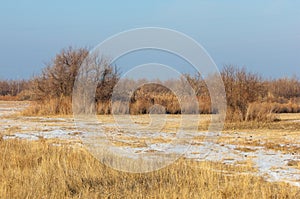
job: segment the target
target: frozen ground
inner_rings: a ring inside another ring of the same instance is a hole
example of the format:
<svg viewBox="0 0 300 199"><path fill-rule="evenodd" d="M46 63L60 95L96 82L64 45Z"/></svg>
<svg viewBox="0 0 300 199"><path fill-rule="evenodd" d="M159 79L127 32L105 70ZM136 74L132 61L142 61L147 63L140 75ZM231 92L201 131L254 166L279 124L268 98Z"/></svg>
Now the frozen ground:
<svg viewBox="0 0 300 199"><path fill-rule="evenodd" d="M73 143L82 143L81 139L85 140L100 130L104 133L97 134L99 139L104 139L109 140L112 145L121 149L126 154L142 154L146 157L150 155L169 154L177 154L198 161L210 161L221 162L225 164L236 165L244 164L249 161L255 170L246 172L256 175L259 175L270 181L283 181L300 187L300 172L299 167L289 166L289 161L300 161L300 156L299 151L293 152L289 150L277 150L265 147L263 141L255 145L244 145L237 142L226 142L226 138L233 140L245 140L254 139L249 133L237 132L233 134L229 134L225 133L220 135L221 141L209 141L205 140L206 132L181 132L181 137L186 138L178 141L178 133L173 133L165 131L160 131L154 128L147 132L147 126L137 129L128 124L123 124L116 127L110 120L103 122L96 123L90 122L82 126L76 126L72 117L26 117L18 115L13 115L27 106L27 104L6 102L0 102L0 131L3 139L24 139L28 140L49 139L58 139ZM299 140L289 138L286 134L286 139L289 143L284 142L278 143L282 148L286 147L300 148ZM259 140L263 139L263 135L255 137Z"/></svg>

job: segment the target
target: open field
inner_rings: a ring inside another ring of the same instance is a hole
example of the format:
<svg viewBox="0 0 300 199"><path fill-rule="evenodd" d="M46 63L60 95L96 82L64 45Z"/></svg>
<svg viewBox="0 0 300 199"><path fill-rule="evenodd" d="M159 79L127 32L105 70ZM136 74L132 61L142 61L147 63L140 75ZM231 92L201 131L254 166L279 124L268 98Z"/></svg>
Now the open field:
<svg viewBox="0 0 300 199"><path fill-rule="evenodd" d="M267 123L247 122L226 124L222 133L216 134L213 140L207 140L207 130L210 120L210 115L201 115L201 121L197 127L193 126L193 122L185 124L187 129L184 133L185 139L178 144L176 133L180 127L181 115L168 115L162 128L158 125L150 129L151 121L159 121L162 115L153 115L131 116L131 120L141 128L134 128L129 124L124 123L114 126L115 121L113 116L97 116L98 123L90 123L85 126L75 125L73 116L30 117L21 115L20 110L28 105L23 102L0 102L0 129L1 135L0 140L1 156L0 195L9 198L22 197L34 198L50 197L54 198L69 197L79 198L104 197L115 197L119 198L129 196L144 198L148 197L211 198L300 198L300 114L281 114L276 116L282 120L277 122ZM109 140L114 147L123 149L124 155L133 156L138 155L146 158L164 155L178 155L179 159L172 164L162 169L153 172L137 174L116 171L100 163L89 154L84 144L93 129L103 130L104 134L99 135L99 140L104 139ZM189 115L191 121L195 120L195 115Z"/></svg>
<svg viewBox="0 0 300 199"><path fill-rule="evenodd" d="M285 183L270 183L263 180L263 178L250 175L240 174L249 170L251 168L231 166L219 163L207 162L198 162L181 159L169 166L157 171L142 174L126 173L114 170L101 164L96 160L85 150L81 148L74 148L66 146L55 146L42 141L7 140L0 142L1 153L0 176L0 193L3 198L299 198L300 193L298 188Z"/></svg>

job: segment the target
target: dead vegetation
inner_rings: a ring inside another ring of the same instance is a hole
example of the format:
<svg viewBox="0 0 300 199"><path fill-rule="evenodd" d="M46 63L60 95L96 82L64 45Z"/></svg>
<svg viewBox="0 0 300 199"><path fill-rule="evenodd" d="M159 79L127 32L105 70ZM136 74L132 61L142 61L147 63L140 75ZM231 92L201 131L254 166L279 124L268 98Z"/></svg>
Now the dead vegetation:
<svg viewBox="0 0 300 199"><path fill-rule="evenodd" d="M0 143L0 192L1 198L241 198L300 198L299 188L293 187L284 183L271 183L264 181L262 178L238 173L248 170L248 166L243 164L240 166L233 166L216 163L202 162L195 162L182 159L171 165L163 169L154 172L137 174L120 172L109 168L92 157L85 149L76 147L64 146L55 146L48 143L40 141L2 140Z"/></svg>
<svg viewBox="0 0 300 199"><path fill-rule="evenodd" d="M295 167L299 169L300 169L300 161L294 160L289 160L287 164L287 166Z"/></svg>
<svg viewBox="0 0 300 199"><path fill-rule="evenodd" d="M0 135L0 194L2 198L124 198L222 198L298 198L300 193L299 187L294 187L288 184L276 182L266 182L262 177L252 176L257 171L250 158L239 161L233 165L214 162L198 162L183 158L167 167L157 171L138 174L120 172L112 169L102 164L97 160L76 140L67 140L39 137L37 141L28 141L16 138L12 139L2 138L7 133L3 131ZM299 146L290 143L285 134L298 138L300 133L293 132L298 129L299 122L293 122L300 118L294 114L281 115L281 121L261 124L260 129L253 129L251 123L258 123L253 121L249 122L234 123L237 131L240 124L250 132L235 134L231 129L215 140L227 144L236 144L236 153L245 152L254 152L256 146L285 153L299 153ZM129 137L124 131L118 135L113 129L105 129L109 136L110 130L114 132L112 143L117 146L143 147L148 143L158 143L170 142L163 136L156 136L149 140ZM26 121L32 120L41 125L58 125L61 129L70 128L68 123L65 127L59 118L35 117L19 117L19 124L26 125ZM165 130L177 128L181 115L168 115L171 122L165 125ZM150 121L150 115L131 115L133 121L138 124L147 125ZM111 115L99 115L98 118L101 123L111 124L115 118ZM298 159L290 159L285 163L288 168L299 168ZM206 137L200 135L194 138L194 144L201 144ZM5 129L11 133L19 132L19 129L11 126ZM233 157L225 154L222 161L232 161ZM117 163L125 165L124 159L113 159ZM203 123L209 122L209 115L204 115ZM156 153L155 149L150 149L143 152ZM81 134L77 129L72 134ZM151 115L158 118L162 117L159 115ZM289 127L291 131L287 130L281 130ZM196 116L190 114L191 118Z"/></svg>
<svg viewBox="0 0 300 199"><path fill-rule="evenodd" d="M112 107L118 107L118 113L123 114L147 114L151 112L174 114L179 114L183 113L194 114L198 112L202 114L208 114L217 113L218 110L212 108L210 96L206 83L209 79L205 79L199 74L185 74L178 80L167 80L160 85L159 83L151 84L143 84L143 80L122 79L122 86L125 88L136 88L130 96L124 89L124 93L120 92L113 102L111 100L114 88L120 79L120 72L118 67L111 65L108 58L102 57L96 59L91 63L97 66L93 68L93 72L97 75L93 81L95 85L95 96L94 100L96 113L101 114L110 114L114 111ZM265 122L270 122L278 120L279 118L274 117L274 113L300 113L300 82L298 78L264 79L258 74L249 72L244 68L227 65L222 68L221 75L225 87L227 103L227 115L226 120L229 122L242 122L246 121ZM31 100L35 102L29 109L24 112L25 115L55 115L60 114L65 115L72 114L72 94L74 83L80 67L89 53L86 48L80 48L76 49L69 47L58 53L42 72L42 74L27 81L0 81L0 99L5 100ZM186 86L187 81L195 93L196 98L187 99L188 103L183 108L180 104L181 98L169 88L175 85L181 85L184 92ZM199 106L197 112L192 105L196 100ZM87 71L92 68L86 68ZM127 101L129 101L129 109L128 106ZM186 82L182 82L183 78Z"/></svg>

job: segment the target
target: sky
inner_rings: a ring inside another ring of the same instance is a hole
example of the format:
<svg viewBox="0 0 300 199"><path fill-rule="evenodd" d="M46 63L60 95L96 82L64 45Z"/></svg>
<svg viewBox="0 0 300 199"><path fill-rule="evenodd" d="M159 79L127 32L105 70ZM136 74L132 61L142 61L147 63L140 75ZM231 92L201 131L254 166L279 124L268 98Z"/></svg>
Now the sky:
<svg viewBox="0 0 300 199"><path fill-rule="evenodd" d="M129 29L147 27L160 27L173 29L191 37L203 46L215 62L219 68L227 64L245 67L252 72L258 73L267 78L271 77L276 78L288 76L300 76L300 1L292 0L255 0L251 1L215 0L192 0L188 1L178 0L154 0L144 1L136 0L120 1L114 0L106 1L96 0L92 1L60 0L45 1L31 0L1 0L0 5L0 79L26 79L39 74L44 67L51 62L57 53L67 46L92 48L110 36Z"/></svg>

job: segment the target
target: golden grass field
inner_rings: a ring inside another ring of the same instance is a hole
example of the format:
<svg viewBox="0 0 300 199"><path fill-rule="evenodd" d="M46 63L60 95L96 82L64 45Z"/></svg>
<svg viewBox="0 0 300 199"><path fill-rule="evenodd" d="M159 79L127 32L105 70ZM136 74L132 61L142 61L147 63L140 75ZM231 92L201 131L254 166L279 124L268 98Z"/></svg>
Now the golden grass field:
<svg viewBox="0 0 300 199"><path fill-rule="evenodd" d="M0 177L0 192L1 198L246 198L300 198L300 189L284 183L270 183L263 180L262 178L249 175L227 175L232 171L241 171L248 170L248 167L233 167L216 163L202 162L202 163L180 159L173 164L160 170L148 173L136 174L120 172L107 167L101 164L85 150L81 148L74 148L66 146L62 147L53 146L41 141L2 140L0 143L1 152ZM213 170L221 170L224 172L216 172Z"/></svg>
<svg viewBox="0 0 300 199"><path fill-rule="evenodd" d="M253 157L249 157L234 164L226 164L221 161L196 161L183 157L162 169L155 171L143 173L130 173L115 170L103 164L91 155L86 148L75 136L82 134L74 127L72 116L25 117L16 110L14 114L0 116L0 194L0 198L248 198L300 198L300 187L294 186L289 183L278 181L268 182L264 176L254 175L257 170L254 166ZM300 125L300 114L283 114L277 115L281 120L277 122L267 123L250 122L238 123L226 123L222 135L215 139L219 146L236 145L235 153L250 152L257 149L252 147L260 147L264 150L268 150L285 154L294 154L293 157L299 157L288 161L285 166L289 168L300 168L300 149L299 145ZM131 139L135 140L131 147L140 147L146 141L120 133L118 139L113 143L117 146L130 146L127 141ZM176 121L181 116L171 115L171 122L165 124L163 131L167 133L178 128ZM210 120L210 115L203 115L198 127L198 131L206 131ZM132 116L132 120L138 124L145 125L149 124L149 115ZM36 131L41 133L34 140L13 136L18 133L29 134ZM56 132L57 128L71 136L66 138L43 136ZM113 122L113 116L98 116L99 121L109 124ZM151 143L167 142L170 140L160 137L156 137L151 140ZM195 144L204 140L203 136L194 137ZM108 126L107 132L115 130ZM232 157L223 157L226 162ZM6 101L3 106L9 106ZM17 106L13 102L10 106ZM197 155L195 151L191 155ZM300 179L294 179L297 183ZM127 162L120 162L121 165Z"/></svg>

